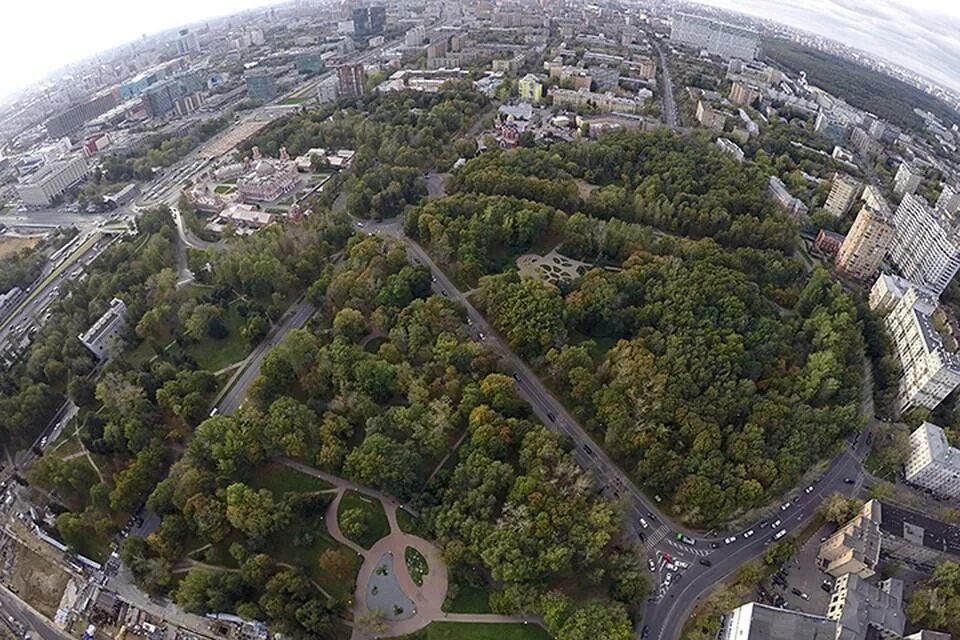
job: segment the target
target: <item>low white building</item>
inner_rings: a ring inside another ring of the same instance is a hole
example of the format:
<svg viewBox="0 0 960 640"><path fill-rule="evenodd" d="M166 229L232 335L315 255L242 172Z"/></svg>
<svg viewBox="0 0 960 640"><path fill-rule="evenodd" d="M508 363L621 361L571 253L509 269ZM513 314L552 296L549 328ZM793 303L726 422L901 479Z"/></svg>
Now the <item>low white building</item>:
<svg viewBox="0 0 960 640"><path fill-rule="evenodd" d="M898 409L903 412L915 407L922 407L932 410L960 384L960 357L957 353L958 342L953 333L953 320L939 307L936 296L928 290L909 283L897 282L895 287L890 286L892 281L881 276L870 295L871 307L883 309L881 301L887 304L895 300L885 320L885 324L895 346L903 371L898 396Z"/></svg>
<svg viewBox="0 0 960 640"><path fill-rule="evenodd" d="M744 151L736 143L729 139L720 137L716 140L716 144L721 150L730 155L738 162L742 162L744 159Z"/></svg>
<svg viewBox="0 0 960 640"><path fill-rule="evenodd" d="M44 166L17 185L17 191L25 205L32 206L49 206L55 198L63 193L69 188L83 180L89 173L89 168L83 156L78 155L71 158L52 162Z"/></svg>
<svg viewBox="0 0 960 640"><path fill-rule="evenodd" d="M84 333L78 336L81 343L91 351L99 360L103 360L113 355L113 351L127 326L126 321L127 308L124 302L118 298L114 298L106 312Z"/></svg>
<svg viewBox="0 0 960 640"><path fill-rule="evenodd" d="M909 437L910 451L905 467L906 471L905 479L909 482L929 490L938 495L952 499L960 496L960 450L949 445L943 428L928 422L923 422Z"/></svg>

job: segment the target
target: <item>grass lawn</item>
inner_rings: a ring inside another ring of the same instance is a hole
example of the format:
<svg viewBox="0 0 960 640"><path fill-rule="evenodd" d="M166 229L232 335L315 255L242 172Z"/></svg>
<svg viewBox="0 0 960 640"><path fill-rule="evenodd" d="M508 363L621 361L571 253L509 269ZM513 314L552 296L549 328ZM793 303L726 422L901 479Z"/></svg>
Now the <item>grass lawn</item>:
<svg viewBox="0 0 960 640"><path fill-rule="evenodd" d="M397 521L400 528L404 533L407 533L422 536L422 526L420 521L408 511L400 507L397 511Z"/></svg>
<svg viewBox="0 0 960 640"><path fill-rule="evenodd" d="M449 606L444 605L444 610L453 613L490 613L491 609L489 603L489 594L487 590L481 587L476 587L460 583L457 595L449 604Z"/></svg>
<svg viewBox="0 0 960 640"><path fill-rule="evenodd" d="M355 590L356 578L362 559L353 551L335 541L328 533L321 517L309 519L283 532L283 535L275 538L268 553L278 561L300 567L325 590L336 598L344 600L352 596ZM323 572L319 565L319 559L326 550L341 550L350 561L346 573L348 577L334 575ZM309 543L305 543L304 536L307 532L310 537Z"/></svg>
<svg viewBox="0 0 960 640"><path fill-rule="evenodd" d="M237 190L233 185L221 184L214 188L215 193L220 194L227 194L232 193Z"/></svg>
<svg viewBox="0 0 960 640"><path fill-rule="evenodd" d="M219 340L207 336L203 341L191 344L186 350L195 359L200 367L209 371L217 371L246 357L250 351L250 346L241 334L240 329L243 321L236 309L236 305L229 305L223 319L228 331L227 337Z"/></svg>
<svg viewBox="0 0 960 640"><path fill-rule="evenodd" d="M277 498L288 492L302 492L300 493L323 491L333 487L321 479L306 474L278 463L270 463L258 469L250 485L257 489L268 488Z"/></svg>
<svg viewBox="0 0 960 640"><path fill-rule="evenodd" d="M386 515L379 501L373 498L369 498L353 491L346 491L339 505L338 514L342 527L342 516L345 511L352 509L358 509L366 515L367 526L364 535L355 539L349 536L351 540L365 548L369 549L379 540L389 534L390 530Z"/></svg>
<svg viewBox="0 0 960 640"><path fill-rule="evenodd" d="M428 626L422 631L407 638L414 640L550 640L551 636L537 624L508 623L477 623L447 622L435 621Z"/></svg>

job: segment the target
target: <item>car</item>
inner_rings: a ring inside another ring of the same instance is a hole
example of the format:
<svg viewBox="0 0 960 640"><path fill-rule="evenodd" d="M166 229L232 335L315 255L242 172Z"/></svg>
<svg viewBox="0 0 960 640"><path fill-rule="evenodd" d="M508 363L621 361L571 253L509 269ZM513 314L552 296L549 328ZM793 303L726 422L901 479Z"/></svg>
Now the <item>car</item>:
<svg viewBox="0 0 960 640"><path fill-rule="evenodd" d="M644 625L641 632L641 638L642 640L647 638L649 634L649 629L647 625Z"/></svg>
<svg viewBox="0 0 960 640"><path fill-rule="evenodd" d="M520 376L518 372L514 372L512 375L515 381L520 381Z"/></svg>
<svg viewBox="0 0 960 640"><path fill-rule="evenodd" d="M663 561L667 563L672 563L673 559L671 555L665 553L662 556Z"/></svg>
<svg viewBox="0 0 960 640"><path fill-rule="evenodd" d="M715 542L711 542L709 546L713 549L719 549L720 547L720 545L719 544Z"/></svg>
<svg viewBox="0 0 960 640"><path fill-rule="evenodd" d="M827 582L826 582L822 584L821 583L820 588L827 593L831 593L832 591L832 586Z"/></svg>
<svg viewBox="0 0 960 640"><path fill-rule="evenodd" d="M736 536L730 536L724 539L724 543L729 545L733 543L737 540Z"/></svg>
<svg viewBox="0 0 960 640"><path fill-rule="evenodd" d="M671 573L667 573L664 579L664 585L669 586L671 582L673 574Z"/></svg>
<svg viewBox="0 0 960 640"><path fill-rule="evenodd" d="M814 487L813 485L810 485L803 491L807 494L813 493Z"/></svg>
<svg viewBox="0 0 960 640"><path fill-rule="evenodd" d="M780 506L780 510L783 511L787 510L791 505L791 502L788 501Z"/></svg>
<svg viewBox="0 0 960 640"><path fill-rule="evenodd" d="M357 221L356 224L357 227L362 228L365 226L363 221Z"/></svg>
<svg viewBox="0 0 960 640"><path fill-rule="evenodd" d="M649 523L642 517L638 518L638 522L641 526L641 527L645 529L649 527Z"/></svg>
<svg viewBox="0 0 960 640"><path fill-rule="evenodd" d="M787 533L786 529L782 529L776 533L773 538L774 540L778 540L784 537Z"/></svg>
<svg viewBox="0 0 960 640"><path fill-rule="evenodd" d="M482 332L481 331L478 335L480 341L484 341L485 339L485 334Z"/></svg>
<svg viewBox="0 0 960 640"><path fill-rule="evenodd" d="M548 419L552 422L555 422L556 420L556 416L552 413L548 412L547 415Z"/></svg>
<svg viewBox="0 0 960 640"><path fill-rule="evenodd" d="M40 439L39 444L40 448L45 447L48 442L48 436L44 436Z"/></svg>
<svg viewBox="0 0 960 640"><path fill-rule="evenodd" d="M209 416L212 417L217 415L219 411L218 407L215 407L210 411Z"/></svg>
<svg viewBox="0 0 960 640"><path fill-rule="evenodd" d="M674 565L680 569L685 569L689 568L689 563L686 562L678 559L674 561Z"/></svg>
<svg viewBox="0 0 960 640"><path fill-rule="evenodd" d="M584 445L584 451L589 455L593 455L593 451L588 445Z"/></svg>
<svg viewBox="0 0 960 640"><path fill-rule="evenodd" d="M780 525L782 521L779 518L772 523L770 528L773 529L777 529Z"/></svg>
<svg viewBox="0 0 960 640"><path fill-rule="evenodd" d="M651 572L655 572L656 570L656 564L654 560L652 559L648 559L648 567Z"/></svg>
<svg viewBox="0 0 960 640"><path fill-rule="evenodd" d="M845 477L843 481L844 483L849 484L854 484L855 482L855 480L853 478Z"/></svg>
<svg viewBox="0 0 960 640"><path fill-rule="evenodd" d="M743 534L744 539L749 538L754 535L755 531L754 529L751 529L747 531Z"/></svg>
<svg viewBox="0 0 960 640"><path fill-rule="evenodd" d="M712 563L709 559L705 558L701 558L698 562L702 565L704 566L711 567Z"/></svg>
<svg viewBox="0 0 960 640"><path fill-rule="evenodd" d="M768 524L769 520L765 519L763 520L762 520L757 524L758 528L762 528L766 526Z"/></svg>
<svg viewBox="0 0 960 640"><path fill-rule="evenodd" d="M681 533L677 533L675 538L679 541L692 546L696 544L696 540L689 537Z"/></svg>
<svg viewBox="0 0 960 640"><path fill-rule="evenodd" d="M658 522L658 519L654 513L650 511L647 511L646 514L649 519L654 522Z"/></svg>

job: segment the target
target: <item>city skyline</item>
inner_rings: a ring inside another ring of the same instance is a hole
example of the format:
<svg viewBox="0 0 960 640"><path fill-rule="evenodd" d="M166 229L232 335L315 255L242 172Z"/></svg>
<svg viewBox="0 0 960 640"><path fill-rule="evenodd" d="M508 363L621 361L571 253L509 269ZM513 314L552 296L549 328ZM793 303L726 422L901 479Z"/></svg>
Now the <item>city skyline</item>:
<svg viewBox="0 0 960 640"><path fill-rule="evenodd" d="M955 37L960 30L960 4L949 5L941 0L883 0L879 3L860 0L697 0L697 2L766 19L833 40L900 65L955 91L960 91L960 41Z"/></svg>

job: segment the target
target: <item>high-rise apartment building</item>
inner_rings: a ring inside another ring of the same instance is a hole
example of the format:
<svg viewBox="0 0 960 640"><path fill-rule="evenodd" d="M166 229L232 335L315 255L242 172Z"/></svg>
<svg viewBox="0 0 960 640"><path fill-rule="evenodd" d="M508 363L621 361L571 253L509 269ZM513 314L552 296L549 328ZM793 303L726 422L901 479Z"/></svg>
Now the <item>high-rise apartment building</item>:
<svg viewBox="0 0 960 640"><path fill-rule="evenodd" d="M863 188L863 183L846 174L834 173L833 182L825 203L824 208L829 212L836 217L841 217L846 213L857 198L861 195Z"/></svg>
<svg viewBox="0 0 960 640"><path fill-rule="evenodd" d="M905 467L905 480L930 491L939 496L952 499L960 496L960 450L949 445L944 430L940 427L926 421L909 436L910 451Z"/></svg>
<svg viewBox="0 0 960 640"><path fill-rule="evenodd" d="M960 356L957 352L958 342L951 329L954 323L939 306L935 293L909 282L894 288L886 287L886 279L881 275L870 295L871 308L883 310L880 302L893 303L884 321L895 348L903 370L897 400L898 409L903 412L915 407L922 407L933 410L960 384ZM882 294L877 290L885 286L886 292Z"/></svg>
<svg viewBox="0 0 960 640"><path fill-rule="evenodd" d="M338 67L337 73L339 84L339 92L340 96L349 98L362 96L364 92L364 85L366 78L366 74L363 64L349 64Z"/></svg>
<svg viewBox="0 0 960 640"><path fill-rule="evenodd" d="M945 212L932 210L922 198L906 192L893 216L896 233L889 252L892 261L907 279L931 289L939 296L960 268L960 229L953 218Z"/></svg>
<svg viewBox="0 0 960 640"><path fill-rule="evenodd" d="M881 206L873 206L868 202L864 202L851 228L840 247L836 260L837 269L846 275L857 280L865 281L873 278L892 242L895 234L895 228L890 220L890 212L881 201Z"/></svg>
<svg viewBox="0 0 960 640"><path fill-rule="evenodd" d="M908 162L901 162L894 177L894 184L893 188L894 194L901 197L906 194L913 194L919 186L922 176L922 172Z"/></svg>
<svg viewBox="0 0 960 640"><path fill-rule="evenodd" d="M759 36L756 30L715 20L702 16L677 11L672 17L671 40L696 47L713 54L728 58L740 58L746 60L752 60L759 56Z"/></svg>
<svg viewBox="0 0 960 640"><path fill-rule="evenodd" d="M957 214L960 209L960 190L949 185L944 184L940 195L936 203L936 209L947 212L951 215Z"/></svg>

